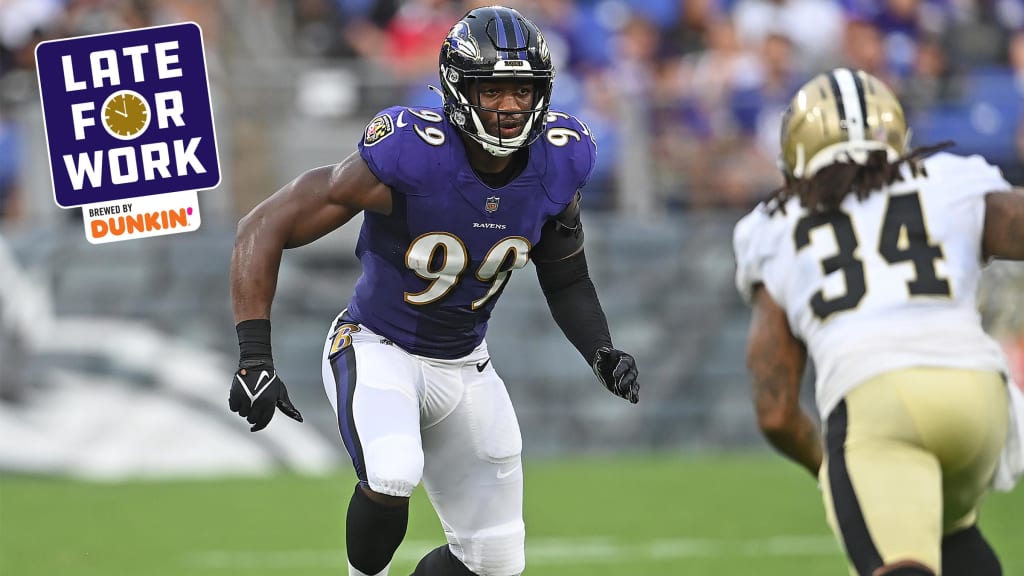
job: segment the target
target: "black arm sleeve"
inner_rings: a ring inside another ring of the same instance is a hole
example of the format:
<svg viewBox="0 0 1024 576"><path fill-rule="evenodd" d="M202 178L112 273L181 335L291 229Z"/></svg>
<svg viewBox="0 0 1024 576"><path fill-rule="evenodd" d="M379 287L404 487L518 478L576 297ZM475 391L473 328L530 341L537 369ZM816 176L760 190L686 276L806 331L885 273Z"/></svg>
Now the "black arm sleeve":
<svg viewBox="0 0 1024 576"><path fill-rule="evenodd" d="M530 256L535 263L552 262L564 259L582 250L584 236L581 223L580 208L581 195L578 190L573 200L561 213L547 221L542 228L539 242L531 249Z"/></svg>
<svg viewBox="0 0 1024 576"><path fill-rule="evenodd" d="M598 349L605 346L611 347L612 343L606 319L602 309L593 283L590 278L584 251L580 249L577 253L565 259L554 262L535 262L539 283L544 293L553 318L567 338L583 356L588 365L592 364Z"/></svg>

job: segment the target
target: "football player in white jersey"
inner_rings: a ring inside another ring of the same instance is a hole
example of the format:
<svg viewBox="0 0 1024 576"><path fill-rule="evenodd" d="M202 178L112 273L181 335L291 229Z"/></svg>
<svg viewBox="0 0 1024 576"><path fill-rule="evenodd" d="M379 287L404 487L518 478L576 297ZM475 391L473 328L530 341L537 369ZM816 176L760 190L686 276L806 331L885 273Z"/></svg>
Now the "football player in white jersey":
<svg viewBox="0 0 1024 576"><path fill-rule="evenodd" d="M1020 472L1006 463L1020 461L1021 405L999 346L983 332L975 300L981 269L990 258L1024 259L1024 195L1004 180L999 170L978 156L964 157L940 151L949 144L909 150L909 132L900 103L886 85L867 73L842 68L817 76L797 91L782 121L780 165L786 184L736 225L737 287L753 307L747 357L760 429L774 447L809 470L820 482L828 520L848 557L851 573L862 576L1001 575L999 560L977 527L977 505L998 477L1004 479L1000 488L1009 489ZM816 401L824 432L799 405L799 389L809 353L816 370Z"/></svg>

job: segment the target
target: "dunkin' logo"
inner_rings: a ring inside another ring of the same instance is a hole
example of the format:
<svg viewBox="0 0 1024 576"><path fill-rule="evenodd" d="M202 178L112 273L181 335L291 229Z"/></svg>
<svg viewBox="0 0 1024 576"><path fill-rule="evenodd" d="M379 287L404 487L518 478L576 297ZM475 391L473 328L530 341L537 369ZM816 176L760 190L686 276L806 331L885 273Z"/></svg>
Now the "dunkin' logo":
<svg viewBox="0 0 1024 576"><path fill-rule="evenodd" d="M109 234L120 236L124 234L134 234L146 232L152 232L188 226L188 216L194 212L192 207L175 210L166 210L133 215L112 217L105 220L93 220L90 225L93 238L102 238Z"/></svg>
<svg viewBox="0 0 1024 576"><path fill-rule="evenodd" d="M86 237L90 243L97 244L191 231L199 228L200 220L196 191L189 191L136 198L129 202L109 203L83 206Z"/></svg>

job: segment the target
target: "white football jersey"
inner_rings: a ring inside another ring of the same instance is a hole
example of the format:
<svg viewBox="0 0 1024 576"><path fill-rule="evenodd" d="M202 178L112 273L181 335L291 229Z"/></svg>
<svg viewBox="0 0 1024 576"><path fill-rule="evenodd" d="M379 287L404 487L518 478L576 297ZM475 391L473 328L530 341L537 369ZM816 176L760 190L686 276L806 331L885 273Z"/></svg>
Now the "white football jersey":
<svg viewBox="0 0 1024 576"><path fill-rule="evenodd" d="M903 179L861 201L849 194L836 214L811 214L800 207L798 198L789 199L786 212L769 215L763 204L739 221L734 232L737 288L749 302L753 287L760 283L786 312L792 332L805 343L817 371L816 391L819 413L823 419L857 384L887 371L916 366L1006 370L1005 359L997 343L983 331L975 300L983 265L982 245L986 193L1012 189L999 170L979 156L964 157L941 152L923 161L924 171L916 176L904 165Z"/></svg>

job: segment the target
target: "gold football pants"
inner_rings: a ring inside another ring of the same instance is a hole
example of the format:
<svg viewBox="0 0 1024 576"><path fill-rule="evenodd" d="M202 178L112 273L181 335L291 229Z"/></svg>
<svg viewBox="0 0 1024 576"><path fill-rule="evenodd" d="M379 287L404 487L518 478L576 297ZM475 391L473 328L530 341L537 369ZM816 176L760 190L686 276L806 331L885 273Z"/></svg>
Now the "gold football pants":
<svg viewBox="0 0 1024 576"><path fill-rule="evenodd" d="M825 428L826 455L819 475L828 520L851 564L851 575L870 576L881 566L908 561L921 563L940 574L942 536L975 524L978 505L987 491L1006 438L1008 423L1008 395L1003 377L997 372L933 368L916 368L890 372L866 381L853 390L829 415Z"/></svg>

